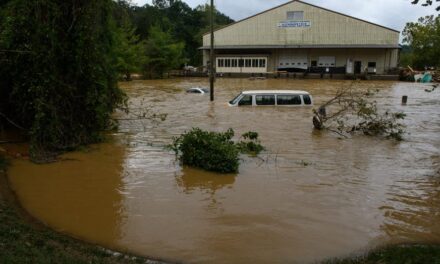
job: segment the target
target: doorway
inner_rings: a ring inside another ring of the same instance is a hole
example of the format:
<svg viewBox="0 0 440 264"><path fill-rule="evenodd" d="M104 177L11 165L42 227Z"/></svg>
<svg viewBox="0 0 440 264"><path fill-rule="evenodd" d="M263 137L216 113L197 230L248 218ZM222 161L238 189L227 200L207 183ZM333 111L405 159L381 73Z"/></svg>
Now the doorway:
<svg viewBox="0 0 440 264"><path fill-rule="evenodd" d="M360 61L355 61L354 64L354 73L356 74L360 74L362 70L362 62Z"/></svg>

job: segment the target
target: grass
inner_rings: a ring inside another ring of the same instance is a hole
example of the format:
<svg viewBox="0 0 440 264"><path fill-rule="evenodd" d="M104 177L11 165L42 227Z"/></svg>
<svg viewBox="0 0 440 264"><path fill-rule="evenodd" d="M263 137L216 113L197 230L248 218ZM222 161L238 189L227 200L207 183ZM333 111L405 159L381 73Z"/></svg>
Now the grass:
<svg viewBox="0 0 440 264"><path fill-rule="evenodd" d="M385 247L371 252L364 256L354 258L342 259L336 259L325 261L324 260L323 264L384 264L440 264L440 245L433 245L414 244L410 245L398 245Z"/></svg>

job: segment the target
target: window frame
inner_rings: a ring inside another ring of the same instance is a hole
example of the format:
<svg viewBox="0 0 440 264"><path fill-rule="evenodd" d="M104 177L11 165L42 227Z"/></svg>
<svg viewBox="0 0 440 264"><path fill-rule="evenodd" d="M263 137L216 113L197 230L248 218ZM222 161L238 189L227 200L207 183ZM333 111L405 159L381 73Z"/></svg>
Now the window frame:
<svg viewBox="0 0 440 264"><path fill-rule="evenodd" d="M276 95L274 94L257 94L259 95L255 95L255 105L260 106L276 106ZM261 97L272 97L273 99L273 104L259 104L258 102L258 98Z"/></svg>
<svg viewBox="0 0 440 264"><path fill-rule="evenodd" d="M282 106L299 106L303 105L303 103L302 96L299 94L277 94L276 99L276 104ZM296 104L294 103L279 104L279 97L284 97L282 96L287 96L285 97L291 96L292 98L293 99L288 99L289 101L294 100L294 98L300 99L299 100L299 105L297 102Z"/></svg>
<svg viewBox="0 0 440 264"><path fill-rule="evenodd" d="M253 104L253 95L247 94L243 94L243 96L238 100L237 105L238 106L252 106ZM242 102L244 98L247 98L245 97L250 97L250 104L241 104L241 102Z"/></svg>

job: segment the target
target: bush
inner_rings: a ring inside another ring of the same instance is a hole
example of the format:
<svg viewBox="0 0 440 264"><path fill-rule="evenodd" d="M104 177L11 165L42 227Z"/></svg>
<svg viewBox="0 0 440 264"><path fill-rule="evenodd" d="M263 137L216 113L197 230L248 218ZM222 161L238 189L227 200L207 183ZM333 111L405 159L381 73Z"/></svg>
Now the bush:
<svg viewBox="0 0 440 264"><path fill-rule="evenodd" d="M185 165L197 167L210 171L225 173L232 173L238 171L239 163L239 156L240 152L256 155L264 149L259 143L258 138L258 133L254 132L245 133L242 137L247 141L235 143L231 140L234 135L234 131L230 129L223 133L217 132L212 132L204 131L199 128L194 128L189 132L183 134L179 137L173 139L173 143L167 147L174 151L178 159Z"/></svg>
<svg viewBox="0 0 440 264"><path fill-rule="evenodd" d="M324 129L335 132L340 135L346 137L357 132L363 133L364 135L382 137L389 139L402 140L405 132L405 126L399 122L407 116L401 112L379 111L377 106L377 102L371 99L378 91L364 91L359 89L355 89L351 86L349 87L340 89L337 93L335 97L330 100L319 107L320 111L314 110L315 115L313 121L315 128L319 130ZM331 112L328 116L326 108L330 108Z"/></svg>
<svg viewBox="0 0 440 264"><path fill-rule="evenodd" d="M241 135L244 140L237 143L237 146L240 152L252 155L256 155L260 153L260 152L264 150L264 148L260 143L259 139L258 138L259 136L257 132L253 132L251 131Z"/></svg>
<svg viewBox="0 0 440 264"><path fill-rule="evenodd" d="M234 135L233 129L230 129L224 133L210 132L201 130L200 128L193 128L191 131L184 134L177 138L174 138L173 144L170 146L184 165L195 166L206 170L224 173L238 172L239 160L239 152L233 141L231 140Z"/></svg>

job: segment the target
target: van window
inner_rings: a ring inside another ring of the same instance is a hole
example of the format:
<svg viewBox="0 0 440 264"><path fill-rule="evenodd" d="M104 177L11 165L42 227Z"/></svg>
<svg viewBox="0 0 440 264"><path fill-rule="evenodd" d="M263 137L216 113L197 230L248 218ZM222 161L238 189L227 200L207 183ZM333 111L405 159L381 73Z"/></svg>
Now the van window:
<svg viewBox="0 0 440 264"><path fill-rule="evenodd" d="M277 104L280 105L301 105L301 99L299 95L277 95Z"/></svg>
<svg viewBox="0 0 440 264"><path fill-rule="evenodd" d="M257 95L256 98L256 104L259 105L275 105L275 96L273 95Z"/></svg>
<svg viewBox="0 0 440 264"><path fill-rule="evenodd" d="M303 95L304 104L307 105L311 105L312 104L311 99L309 95Z"/></svg>
<svg viewBox="0 0 440 264"><path fill-rule="evenodd" d="M252 104L252 95L244 95L242 99L240 101L238 105L241 106L253 105Z"/></svg>

